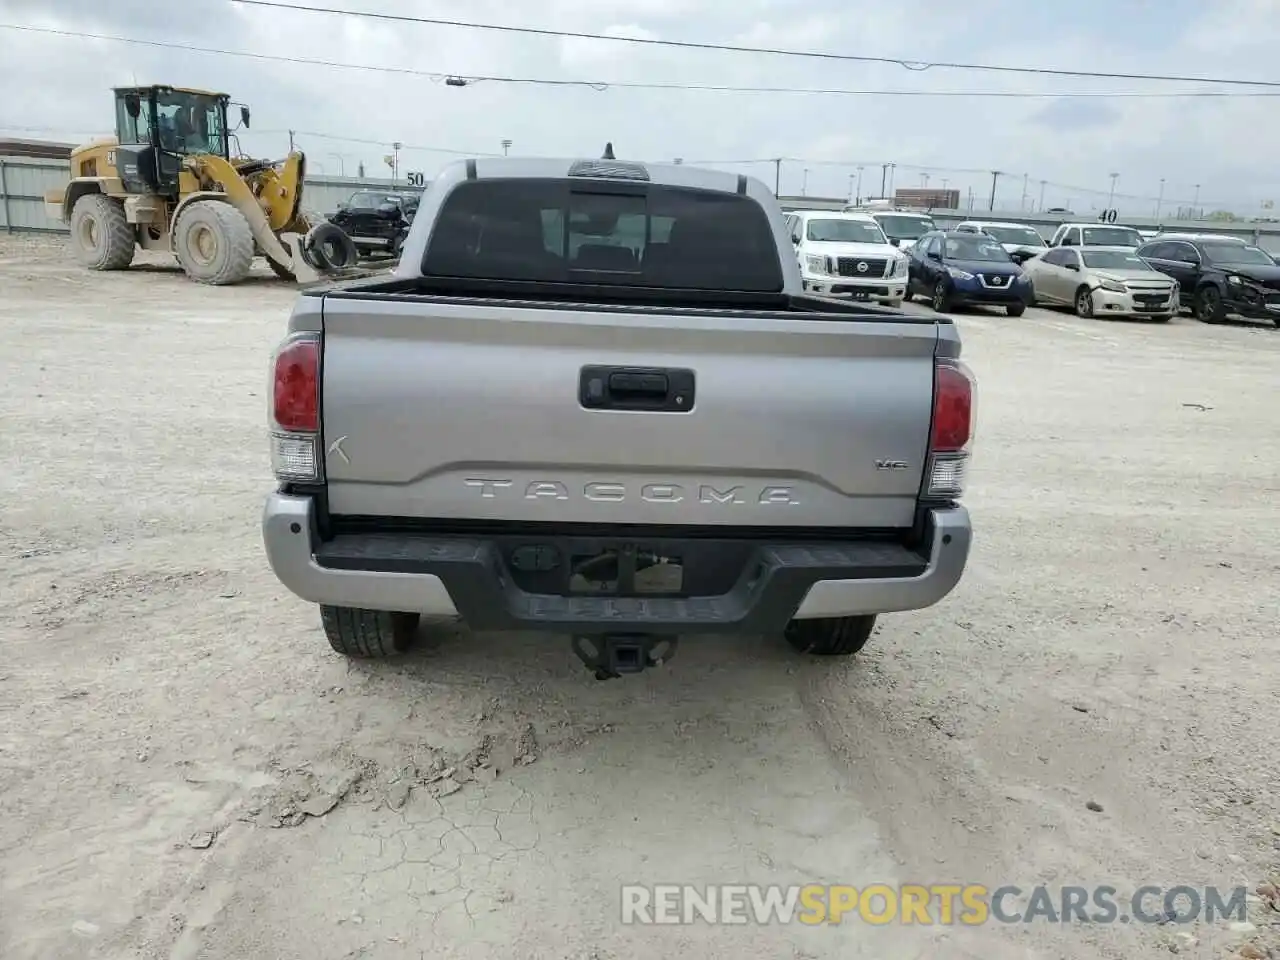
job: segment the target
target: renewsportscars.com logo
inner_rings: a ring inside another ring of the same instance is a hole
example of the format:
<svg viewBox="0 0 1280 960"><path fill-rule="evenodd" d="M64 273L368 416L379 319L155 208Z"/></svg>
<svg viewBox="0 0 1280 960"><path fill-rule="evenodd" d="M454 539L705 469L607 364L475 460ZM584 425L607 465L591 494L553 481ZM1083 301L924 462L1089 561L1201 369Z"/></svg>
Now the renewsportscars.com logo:
<svg viewBox="0 0 1280 960"><path fill-rule="evenodd" d="M623 924L837 924L853 921L876 925L899 924L976 926L992 922L1011 924L1102 924L1125 923L1161 924L1230 919L1246 919L1246 888L1143 886L1127 897L1111 886L1064 886L1054 889L1041 885L1026 889L1011 885L993 888L977 884L875 884L860 888L847 885L743 885L631 885L622 887L621 907Z"/></svg>

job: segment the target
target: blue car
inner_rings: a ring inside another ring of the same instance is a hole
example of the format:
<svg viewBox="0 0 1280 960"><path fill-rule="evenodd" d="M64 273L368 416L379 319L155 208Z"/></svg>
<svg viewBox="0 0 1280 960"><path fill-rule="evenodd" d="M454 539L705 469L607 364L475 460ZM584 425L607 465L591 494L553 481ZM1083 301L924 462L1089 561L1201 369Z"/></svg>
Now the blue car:
<svg viewBox="0 0 1280 960"><path fill-rule="evenodd" d="M921 237L910 252L907 289L904 299L909 300L915 295L927 297L936 311L944 312L963 305L1003 306L1011 317L1021 316L1034 301L1033 284L998 241L986 235L951 231L934 231Z"/></svg>

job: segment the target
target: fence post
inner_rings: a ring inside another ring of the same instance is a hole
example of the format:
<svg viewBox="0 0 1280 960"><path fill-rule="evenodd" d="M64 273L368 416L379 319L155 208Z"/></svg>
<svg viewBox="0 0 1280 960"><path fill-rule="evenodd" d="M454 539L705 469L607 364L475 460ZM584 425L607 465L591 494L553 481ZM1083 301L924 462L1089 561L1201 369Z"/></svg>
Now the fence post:
<svg viewBox="0 0 1280 960"><path fill-rule="evenodd" d="M10 215L9 195L8 195L5 171L6 164L4 158L0 156L0 207L3 211L3 223L6 233L12 233L13 231Z"/></svg>

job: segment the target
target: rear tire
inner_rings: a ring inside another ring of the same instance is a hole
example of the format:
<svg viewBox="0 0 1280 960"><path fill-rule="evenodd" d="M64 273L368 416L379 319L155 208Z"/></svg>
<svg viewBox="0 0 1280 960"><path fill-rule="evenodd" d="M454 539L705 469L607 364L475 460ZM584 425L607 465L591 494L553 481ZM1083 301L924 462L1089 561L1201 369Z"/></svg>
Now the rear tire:
<svg viewBox="0 0 1280 960"><path fill-rule="evenodd" d="M877 618L875 614L849 617L791 620L785 631L785 637L792 647L800 652L819 656L854 655L865 647L874 629Z"/></svg>
<svg viewBox="0 0 1280 960"><path fill-rule="evenodd" d="M75 202L70 222L70 227L73 250L79 262L90 270L101 271L125 269L131 265L136 249L135 229L128 223L121 201L96 193L82 196Z"/></svg>
<svg viewBox="0 0 1280 960"><path fill-rule="evenodd" d="M367 659L385 658L402 653L407 649L418 629L420 614L320 605L322 625L329 643L336 652L352 658Z"/></svg>
<svg viewBox="0 0 1280 960"><path fill-rule="evenodd" d="M1021 303L1007 305L1006 310L1008 316L1013 318L1020 317L1025 313L1026 305Z"/></svg>
<svg viewBox="0 0 1280 960"><path fill-rule="evenodd" d="M250 273L254 256L254 240L248 221L235 207L226 202L215 200L204 200L191 203L179 214L173 236L173 248L183 269L192 280L212 285L228 285L243 281Z"/></svg>

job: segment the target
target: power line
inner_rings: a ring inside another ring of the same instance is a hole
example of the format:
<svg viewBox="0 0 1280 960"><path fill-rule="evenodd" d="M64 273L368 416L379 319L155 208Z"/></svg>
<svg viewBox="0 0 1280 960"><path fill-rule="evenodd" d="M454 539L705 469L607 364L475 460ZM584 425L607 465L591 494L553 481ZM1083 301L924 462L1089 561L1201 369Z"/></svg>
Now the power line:
<svg viewBox="0 0 1280 960"><path fill-rule="evenodd" d="M801 164L811 167L834 167L854 169L859 166L870 168L884 165L880 160L831 160L794 157L718 159L683 160L686 165L727 166L786 163ZM296 136L386 148L390 148L395 141L390 138L383 140L296 129L292 131ZM401 151L433 153L456 157L502 157L499 153L427 146L401 142ZM895 162L894 166L901 170L988 176L991 171L981 168L957 168L931 164L914 164ZM0 132L16 131L30 133L55 134L80 137L94 135L82 130L13 124L0 121ZM1110 196L1110 190L1083 187L1044 179L1043 184L1065 193L1092 196ZM1229 207L1232 202L1200 198L1191 201L1166 195L1160 199L1170 204ZM1156 196L1114 193L1116 199L1145 202L1155 202ZM286 129L254 128L254 134L288 134Z"/></svg>
<svg viewBox="0 0 1280 960"><path fill-rule="evenodd" d="M522 26L491 24L297 4L282 3L275 0L231 0L242 5L429 25L562 38L584 39L707 51L747 53L800 58L895 65L914 72L921 72L934 68L1034 75L1220 84L1225 85L1280 88L1280 81L1262 81L1177 75L1120 73L1028 67L1017 67L944 61L926 62L879 56L846 54L701 42L640 38Z"/></svg>
<svg viewBox="0 0 1280 960"><path fill-rule="evenodd" d="M889 165L888 161L872 160L832 160L785 156L781 157L738 159L690 159L683 162L689 165L717 166L756 165L784 163L789 164L801 164L808 167L834 167L852 170L860 166L869 168ZM1045 179L1044 185L1065 193L1099 197L1107 196L1130 201L1153 202L1158 198L1154 195L1145 195L1113 193L1108 189L1088 188ZM989 168L959 168L933 164L917 164L894 162L893 166L898 170L989 177L993 171ZM1165 203L1190 205L1227 207L1232 203L1228 201L1177 199L1167 194L1162 199ZM1039 183L1042 179L1031 175L1031 179Z"/></svg>
<svg viewBox="0 0 1280 960"><path fill-rule="evenodd" d="M1018 99L1154 99L1280 97L1280 91L1233 91L1141 92L1137 91L1093 92L957 91L861 89L775 86L743 86L716 84L559 79L551 78L472 75L379 65L353 63L199 46L190 44L31 26L0 23L0 29L4 29L72 38L104 41L300 65L421 77L437 83L455 81L452 86L468 86L484 82L505 84L587 88L600 92L616 89L691 91L764 94L797 94L864 97L977 98Z"/></svg>

